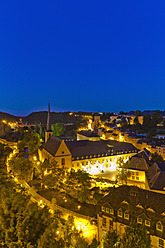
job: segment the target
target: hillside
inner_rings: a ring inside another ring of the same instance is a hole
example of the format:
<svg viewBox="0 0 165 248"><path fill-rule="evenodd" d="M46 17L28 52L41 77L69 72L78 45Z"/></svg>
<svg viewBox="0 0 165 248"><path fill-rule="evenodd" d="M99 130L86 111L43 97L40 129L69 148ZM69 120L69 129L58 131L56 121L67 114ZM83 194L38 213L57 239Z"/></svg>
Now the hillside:
<svg viewBox="0 0 165 248"><path fill-rule="evenodd" d="M0 121L4 120L11 121L18 121L19 119L19 117L6 113L2 112L0 112Z"/></svg>
<svg viewBox="0 0 165 248"><path fill-rule="evenodd" d="M51 112L50 115L52 124L57 123L75 123L80 120L80 116L70 115L69 112L61 112L57 113L55 112ZM47 122L47 118L48 112L46 111L42 111L38 112L33 112L27 116L23 118L23 122L26 122L32 124L40 124L38 123L46 124Z"/></svg>

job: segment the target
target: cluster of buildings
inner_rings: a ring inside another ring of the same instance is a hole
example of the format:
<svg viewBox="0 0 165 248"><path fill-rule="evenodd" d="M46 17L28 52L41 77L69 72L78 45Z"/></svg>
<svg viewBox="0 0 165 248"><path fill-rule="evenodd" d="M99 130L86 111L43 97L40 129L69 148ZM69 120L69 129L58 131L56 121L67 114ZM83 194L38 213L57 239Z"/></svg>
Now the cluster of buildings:
<svg viewBox="0 0 165 248"><path fill-rule="evenodd" d="M47 129L45 136L45 142L40 148L38 152L40 161L55 159L60 166L69 169L79 170L84 170L93 175L105 172L115 172L120 158L129 164L129 169L130 173L127 179L127 185L123 185L119 187L112 187L107 195L102 198L98 203L97 207L98 237L102 247L106 233L112 230L116 230L119 235L123 234L126 227L130 225L131 221L133 220L140 226L144 225L151 239L151 246L155 248L160 247L165 247L165 163L160 163L156 162L151 166L149 162L150 152L155 152L159 148L149 147L149 143L139 142L146 137L132 137L129 133L122 130L109 123L101 128L99 115L96 117L94 123L90 122L89 124L94 126L92 128L95 132L88 130L81 130L77 136L77 140L53 137L50 124L50 109L49 107ZM49 173L45 170L45 174Z"/></svg>

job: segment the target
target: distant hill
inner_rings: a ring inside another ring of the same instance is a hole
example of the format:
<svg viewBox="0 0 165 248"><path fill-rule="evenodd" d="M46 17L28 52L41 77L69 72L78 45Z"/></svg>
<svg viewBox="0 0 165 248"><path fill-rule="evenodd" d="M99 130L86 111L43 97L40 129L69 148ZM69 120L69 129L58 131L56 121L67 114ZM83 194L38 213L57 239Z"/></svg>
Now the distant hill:
<svg viewBox="0 0 165 248"><path fill-rule="evenodd" d="M51 112L50 115L52 124L57 123L75 123L80 120L80 116L70 115L69 112L61 112L57 113L55 112ZM33 112L27 116L23 118L23 122L26 122L32 124L41 124L39 123L45 124L47 123L47 119L48 113L47 111L42 111L38 112Z"/></svg>
<svg viewBox="0 0 165 248"><path fill-rule="evenodd" d="M0 121L4 120L11 121L18 121L19 119L19 117L6 113L2 112L0 112Z"/></svg>

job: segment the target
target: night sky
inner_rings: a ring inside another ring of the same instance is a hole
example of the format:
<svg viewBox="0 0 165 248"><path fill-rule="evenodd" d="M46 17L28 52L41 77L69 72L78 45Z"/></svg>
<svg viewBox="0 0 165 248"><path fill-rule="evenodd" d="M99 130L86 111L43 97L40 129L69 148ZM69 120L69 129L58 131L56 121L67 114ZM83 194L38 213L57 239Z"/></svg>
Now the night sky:
<svg viewBox="0 0 165 248"><path fill-rule="evenodd" d="M98 112L114 112L134 110L157 109L164 110L165 90L165 1L141 0L136 1L132 0L107 0L103 1L91 0L47 0L27 0L0 0L0 7L0 110L14 114L21 115L29 114L31 111L46 110L48 101L50 101L52 111L79 110Z"/></svg>

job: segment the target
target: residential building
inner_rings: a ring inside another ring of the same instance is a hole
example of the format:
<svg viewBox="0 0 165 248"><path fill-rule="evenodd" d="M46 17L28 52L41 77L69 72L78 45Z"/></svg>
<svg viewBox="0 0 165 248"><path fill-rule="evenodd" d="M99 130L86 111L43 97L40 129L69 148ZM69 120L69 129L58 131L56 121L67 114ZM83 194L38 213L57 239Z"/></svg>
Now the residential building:
<svg viewBox="0 0 165 248"><path fill-rule="evenodd" d="M153 248L165 247L165 195L158 193L141 189L137 187L125 185L117 188L112 188L109 194L102 198L99 202L97 206L98 230L98 236L102 246L103 242L105 236L108 231L116 230L120 237L125 232L125 228L129 226L132 221L137 222L139 226L145 226L151 239L151 244Z"/></svg>

